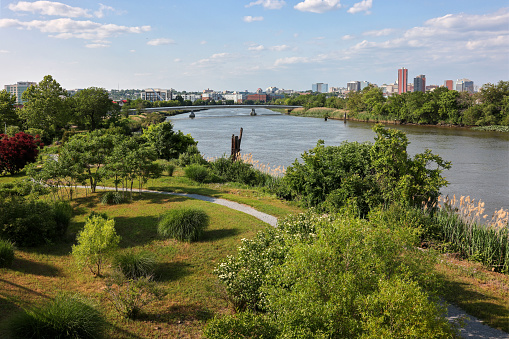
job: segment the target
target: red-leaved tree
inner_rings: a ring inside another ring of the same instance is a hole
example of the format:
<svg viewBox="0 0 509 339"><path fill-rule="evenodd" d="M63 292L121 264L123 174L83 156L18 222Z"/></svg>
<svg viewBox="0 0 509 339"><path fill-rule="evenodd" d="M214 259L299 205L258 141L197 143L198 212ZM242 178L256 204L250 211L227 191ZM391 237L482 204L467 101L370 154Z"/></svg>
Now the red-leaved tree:
<svg viewBox="0 0 509 339"><path fill-rule="evenodd" d="M39 150L43 145L38 135L34 137L23 132L19 132L12 137L4 134L0 134L0 175L6 173L15 174L24 168L26 164L33 162L36 160Z"/></svg>

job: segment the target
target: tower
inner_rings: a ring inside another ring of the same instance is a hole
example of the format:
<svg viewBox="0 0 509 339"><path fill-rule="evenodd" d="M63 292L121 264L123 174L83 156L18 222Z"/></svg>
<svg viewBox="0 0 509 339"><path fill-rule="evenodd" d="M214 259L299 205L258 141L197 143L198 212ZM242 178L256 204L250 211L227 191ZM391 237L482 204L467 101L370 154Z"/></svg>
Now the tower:
<svg viewBox="0 0 509 339"><path fill-rule="evenodd" d="M426 80L425 75L419 75L415 78L414 79L414 90L412 91L416 92L420 91L421 92L425 92L426 90Z"/></svg>
<svg viewBox="0 0 509 339"><path fill-rule="evenodd" d="M408 74L408 69L404 68L398 69L398 94L405 93L407 92Z"/></svg>

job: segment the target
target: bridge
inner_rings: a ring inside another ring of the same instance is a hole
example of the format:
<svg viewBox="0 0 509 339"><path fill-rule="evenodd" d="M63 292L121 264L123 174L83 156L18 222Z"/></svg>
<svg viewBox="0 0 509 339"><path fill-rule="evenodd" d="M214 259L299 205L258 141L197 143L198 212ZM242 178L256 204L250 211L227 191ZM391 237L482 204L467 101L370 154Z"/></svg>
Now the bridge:
<svg viewBox="0 0 509 339"><path fill-rule="evenodd" d="M140 111L145 112L173 111L181 110L195 112L193 111L198 111L212 109L223 109L227 108L234 109L251 109L254 116L256 114L255 109L259 108L263 108L272 109L270 108L285 109L292 110L297 108L301 108L304 106L279 105L246 105L239 104L235 105L211 105L189 106L183 106L161 107L145 108ZM130 112L133 112L132 114L136 114L134 112L138 111L137 109L130 109Z"/></svg>

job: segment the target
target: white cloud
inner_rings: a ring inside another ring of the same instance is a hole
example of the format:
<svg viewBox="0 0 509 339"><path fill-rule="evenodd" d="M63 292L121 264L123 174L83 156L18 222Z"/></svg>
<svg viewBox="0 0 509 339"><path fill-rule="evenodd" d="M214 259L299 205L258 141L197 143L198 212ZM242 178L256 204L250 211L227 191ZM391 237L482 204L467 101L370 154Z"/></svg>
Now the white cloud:
<svg viewBox="0 0 509 339"><path fill-rule="evenodd" d="M377 30L373 30L364 32L363 35L368 36L373 36L377 37L382 36L386 36L394 33L395 31L395 29L385 28L387 29Z"/></svg>
<svg viewBox="0 0 509 339"><path fill-rule="evenodd" d="M280 51L285 51L290 49L290 46L286 45L275 45L277 46L273 46L269 48L270 50L275 51L282 52Z"/></svg>
<svg viewBox="0 0 509 339"><path fill-rule="evenodd" d="M504 36L503 35L499 35L499 36L493 38L477 40L471 40L466 43L466 47L470 50L481 49L494 48L492 47L499 48L503 48L509 46L509 37L508 35Z"/></svg>
<svg viewBox="0 0 509 339"><path fill-rule="evenodd" d="M342 40L350 40L354 38L354 36L352 35L344 35L342 38Z"/></svg>
<svg viewBox="0 0 509 339"><path fill-rule="evenodd" d="M269 9L280 9L287 3L283 0L259 0L252 2L245 6L246 7L251 7L257 5L262 5L264 8Z"/></svg>
<svg viewBox="0 0 509 339"><path fill-rule="evenodd" d="M372 0L364 0L360 2L355 4L350 8L348 9L348 13L352 13L353 14L364 11L366 14L370 14L369 8L370 10L372 7Z"/></svg>
<svg viewBox="0 0 509 339"><path fill-rule="evenodd" d="M243 21L249 23L257 21L263 21L264 18L261 16L255 17L249 16L245 16L243 19Z"/></svg>
<svg viewBox="0 0 509 339"><path fill-rule="evenodd" d="M224 52L222 53L218 53L211 55L209 58L205 58L191 64L192 66L196 66L203 67L213 64L221 63L222 62L226 59L230 58L233 56L229 53Z"/></svg>
<svg viewBox="0 0 509 339"><path fill-rule="evenodd" d="M281 66L293 64L302 63L309 63L311 59L307 57L284 57L286 58L281 58L276 60L274 66Z"/></svg>
<svg viewBox="0 0 509 339"><path fill-rule="evenodd" d="M263 45L253 45L248 48L248 50L253 51L262 51L266 49Z"/></svg>
<svg viewBox="0 0 509 339"><path fill-rule="evenodd" d="M324 12L335 10L341 7L340 0L306 0L301 2L294 6L294 8L300 11L306 12L321 13L326 13Z"/></svg>
<svg viewBox="0 0 509 339"><path fill-rule="evenodd" d="M114 11L116 10L112 7L101 4L99 4L100 6L99 10L94 12L94 15L99 18L102 18L104 15L104 11Z"/></svg>
<svg viewBox="0 0 509 339"><path fill-rule="evenodd" d="M0 50L0 54L7 54L11 52L7 50Z"/></svg>
<svg viewBox="0 0 509 339"><path fill-rule="evenodd" d="M110 47L110 45L109 44L97 43L93 43L95 44L90 44L84 45L88 48L103 48Z"/></svg>
<svg viewBox="0 0 509 339"><path fill-rule="evenodd" d="M167 45L171 44L175 44L175 41L171 39L165 38L156 38L158 39L153 39L147 42L147 45L154 46Z"/></svg>
<svg viewBox="0 0 509 339"><path fill-rule="evenodd" d="M199 43L202 45L208 44L207 43L207 41L204 40Z"/></svg>
<svg viewBox="0 0 509 339"><path fill-rule="evenodd" d="M182 61L183 60L179 58L175 58L174 61L174 62L178 63Z"/></svg>
<svg viewBox="0 0 509 339"><path fill-rule="evenodd" d="M137 51L133 49L129 51L131 52L129 53L135 53Z"/></svg>
<svg viewBox="0 0 509 339"><path fill-rule="evenodd" d="M36 29L44 33L49 33L50 37L65 39L75 38L89 40L101 40L105 38L122 34L131 33L135 34L150 31L150 26L140 26L131 27L112 24L102 24L90 21L80 21L67 18L56 19L44 21L40 20L26 21L22 21L15 19L0 19L0 28L12 27L29 30Z"/></svg>
<svg viewBox="0 0 509 339"><path fill-rule="evenodd" d="M21 1L16 4L9 4L8 8L13 11L29 12L34 13L38 13L43 15L47 15L69 17L92 17L88 10L77 7L73 7L59 2L43 1L28 2L26 1Z"/></svg>

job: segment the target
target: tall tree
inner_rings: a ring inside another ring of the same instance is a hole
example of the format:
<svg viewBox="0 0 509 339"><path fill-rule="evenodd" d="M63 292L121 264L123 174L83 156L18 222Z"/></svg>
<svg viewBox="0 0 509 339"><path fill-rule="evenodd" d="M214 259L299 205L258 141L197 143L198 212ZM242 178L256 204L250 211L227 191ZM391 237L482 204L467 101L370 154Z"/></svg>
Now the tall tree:
<svg viewBox="0 0 509 339"><path fill-rule="evenodd" d="M113 108L113 102L109 98L108 92L104 88L90 87L91 88L84 89L80 91L73 97L74 103L75 120L80 126L88 128L90 130L94 130L100 126L103 120Z"/></svg>
<svg viewBox="0 0 509 339"><path fill-rule="evenodd" d="M23 93L22 97L26 102L23 109L19 111L20 118L24 120L26 127L31 128L41 129L51 135L55 135L57 131L67 125L70 120L70 108L67 91L64 90L57 81L53 79L51 75L46 75L43 80L36 85L30 87Z"/></svg>
<svg viewBox="0 0 509 339"><path fill-rule="evenodd" d="M5 90L0 90L0 123L2 123L2 127L7 126L18 125L19 121L16 113L15 104L16 100L16 96L11 94Z"/></svg>

